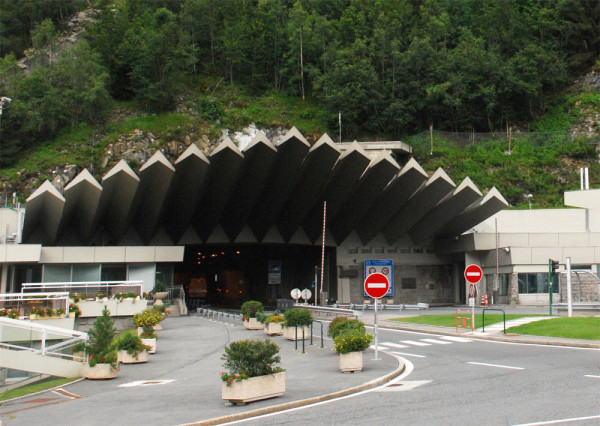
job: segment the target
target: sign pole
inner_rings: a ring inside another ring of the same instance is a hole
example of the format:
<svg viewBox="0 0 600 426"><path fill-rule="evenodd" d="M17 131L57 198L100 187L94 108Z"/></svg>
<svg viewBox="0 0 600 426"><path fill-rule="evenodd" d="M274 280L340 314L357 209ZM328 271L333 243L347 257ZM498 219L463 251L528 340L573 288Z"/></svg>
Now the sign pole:
<svg viewBox="0 0 600 426"><path fill-rule="evenodd" d="M375 360L379 360L378 353L378 317L377 313L378 309L378 298L375 298L374 306L375 310L374 323L374 331L375 337L374 335L375 343Z"/></svg>

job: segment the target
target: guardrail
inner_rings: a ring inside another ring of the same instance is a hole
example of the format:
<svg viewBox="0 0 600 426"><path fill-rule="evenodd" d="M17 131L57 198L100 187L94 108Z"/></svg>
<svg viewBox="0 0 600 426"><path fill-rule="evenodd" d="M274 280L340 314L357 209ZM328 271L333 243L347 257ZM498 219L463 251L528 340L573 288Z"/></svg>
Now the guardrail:
<svg viewBox="0 0 600 426"><path fill-rule="evenodd" d="M333 307L316 306L300 304L296 304L292 307L296 308L300 308L309 310L314 317L318 316L328 318L334 318L338 316L352 316L356 318L357 312L352 309Z"/></svg>
<svg viewBox="0 0 600 426"><path fill-rule="evenodd" d="M197 316L218 322L222 322L227 323L233 325L237 325L236 320L243 324L243 315L235 313L217 310L205 308L197 308Z"/></svg>
<svg viewBox="0 0 600 426"><path fill-rule="evenodd" d="M142 287L143 281L136 280L134 281L100 281L78 282L56 282L34 283L23 283L21 293L30 293L56 291L65 291L71 293L76 292L80 294L84 294L90 296L95 296L100 293L105 294L109 296L113 296L119 293L123 293L132 292L139 296L143 296Z"/></svg>
<svg viewBox="0 0 600 426"><path fill-rule="evenodd" d="M41 292L37 293L26 294L22 293L8 293L0 294L0 307L9 310L17 310L20 316L25 316L30 315L32 311L36 308L42 309L51 308L55 311L60 308L64 310L62 316L66 318L69 314L69 292Z"/></svg>

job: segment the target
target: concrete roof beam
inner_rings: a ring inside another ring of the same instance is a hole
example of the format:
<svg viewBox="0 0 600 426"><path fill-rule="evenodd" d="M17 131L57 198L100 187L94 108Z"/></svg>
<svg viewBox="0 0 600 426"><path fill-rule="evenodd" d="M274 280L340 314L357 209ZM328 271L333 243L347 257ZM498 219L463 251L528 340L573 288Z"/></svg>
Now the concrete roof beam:
<svg viewBox="0 0 600 426"><path fill-rule="evenodd" d="M244 165L236 186L229 200L225 209L226 214L221 217L221 225L231 241L237 240L236 239L244 227L252 210L257 203L264 187L266 181L270 174L277 156L277 150L261 130L243 151L244 159Z"/></svg>
<svg viewBox="0 0 600 426"><path fill-rule="evenodd" d="M69 227L73 227L81 244L86 245L92 237L94 230L95 217L97 213L101 195L103 188L90 173L86 168L74 178L65 188L64 194L65 202L59 233L60 235Z"/></svg>
<svg viewBox="0 0 600 426"><path fill-rule="evenodd" d="M400 167L397 163L391 156L390 152L383 150L371 162L361 177L356 187L330 225L332 233L336 241L340 243L350 234L360 219L369 209L373 208L373 204L385 188L399 171Z"/></svg>
<svg viewBox="0 0 600 426"><path fill-rule="evenodd" d="M416 224L409 231L411 238L416 244L420 244L432 238L439 229L440 229L454 217L473 203L482 197L482 194L468 176L457 188L428 213Z"/></svg>
<svg viewBox="0 0 600 426"><path fill-rule="evenodd" d="M389 223L384 227L383 232L388 243L392 244L408 232L410 228L414 225L444 198L451 191L455 188L455 184L445 172L440 167L418 191L407 201L403 207Z"/></svg>
<svg viewBox="0 0 600 426"><path fill-rule="evenodd" d="M312 207L318 200L331 177L333 167L341 153L327 134L324 134L310 149L302 164L302 170L296 186L292 194L289 198L281 213L277 222L278 228L284 239L288 242L298 230L302 222Z"/></svg>
<svg viewBox="0 0 600 426"><path fill-rule="evenodd" d="M243 165L244 156L230 138L226 137L211 154L210 159L211 164L206 178L207 182L204 193L194 215L193 222L199 236L205 241L208 239L218 225L227 203L236 184Z"/></svg>
<svg viewBox="0 0 600 426"><path fill-rule="evenodd" d="M277 147L278 153L273 169L267 179L258 203L254 207L249 218L249 225L258 240L262 241L271 227L275 222L294 188L300 173L302 162L311 147L304 137L294 126L285 136L281 143Z"/></svg>
<svg viewBox="0 0 600 426"><path fill-rule="evenodd" d="M404 166L392 181L386 187L383 192L373 204L374 207L368 210L358 222L356 229L363 244L366 244L374 238L402 207L404 204L427 179L427 174L418 163L412 157Z"/></svg>
<svg viewBox="0 0 600 426"><path fill-rule="evenodd" d="M303 220L302 226L311 241L315 241L322 232L323 202L327 201L327 222L331 224L331 219L340 209L357 184L359 180L368 166L371 160L367 154L357 142L354 142L349 149L345 151L340 155L333 168L331 178L319 200L314 204Z"/></svg>
<svg viewBox="0 0 600 426"><path fill-rule="evenodd" d="M49 181L45 181L27 200L27 210L24 221L23 242L28 244L37 243L48 245L52 245L56 240L58 234L60 223L64 208L65 199L55 187Z"/></svg>
<svg viewBox="0 0 600 426"><path fill-rule="evenodd" d="M179 158L175 161L175 171L169 191L168 200L166 204L168 209L165 215L164 225L166 230L174 241L178 241L183 235L188 227L191 223L192 217L196 209L205 184L205 179L209 168L210 162L204 154L195 144L191 144Z"/></svg>
<svg viewBox="0 0 600 426"><path fill-rule="evenodd" d="M160 222L169 188L175 172L175 168L165 157L161 151L157 151L139 170L140 182L133 205L134 206L132 223L138 233L145 243L149 242L159 228Z"/></svg>

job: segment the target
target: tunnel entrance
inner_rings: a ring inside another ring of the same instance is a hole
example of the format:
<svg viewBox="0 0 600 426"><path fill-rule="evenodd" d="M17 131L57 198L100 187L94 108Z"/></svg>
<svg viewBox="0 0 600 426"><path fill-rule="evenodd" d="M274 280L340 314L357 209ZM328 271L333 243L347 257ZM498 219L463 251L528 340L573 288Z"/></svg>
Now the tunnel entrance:
<svg viewBox="0 0 600 426"><path fill-rule="evenodd" d="M278 299L290 299L290 291L295 288L312 290L313 298L308 302L314 302L315 286L315 271L319 277L321 273L314 268L321 266L321 248L317 246L280 244L224 244L216 245L202 245L186 246L183 263L176 264L174 274L174 285L184 285L188 307L192 309L204 305L227 308L238 308L246 300L259 300L266 306L275 309ZM332 297L332 287L336 293L337 288L336 284L329 286L330 282L335 283L336 259L335 247L326 247L324 290ZM334 274L332 281L330 274L331 270Z"/></svg>

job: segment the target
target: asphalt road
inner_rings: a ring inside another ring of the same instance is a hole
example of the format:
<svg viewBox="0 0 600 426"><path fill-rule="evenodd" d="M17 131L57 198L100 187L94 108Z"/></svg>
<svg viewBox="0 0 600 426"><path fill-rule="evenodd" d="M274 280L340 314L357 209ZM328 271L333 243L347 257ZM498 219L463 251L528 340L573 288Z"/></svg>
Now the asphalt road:
<svg viewBox="0 0 600 426"><path fill-rule="evenodd" d="M379 328L379 346L404 359L409 367L396 384L313 406L245 421L251 425L311 424L338 425L516 425L569 419L579 425L600 425L600 351L592 349L502 343L472 339L465 335L467 340L457 342L456 338ZM364 356L374 356L372 350Z"/></svg>

